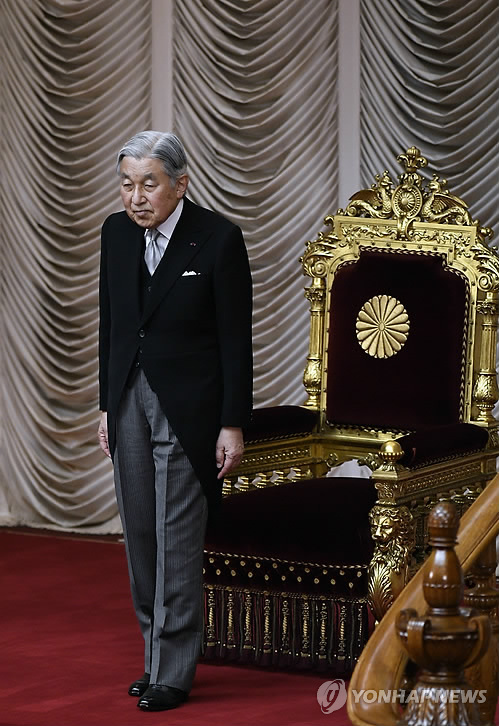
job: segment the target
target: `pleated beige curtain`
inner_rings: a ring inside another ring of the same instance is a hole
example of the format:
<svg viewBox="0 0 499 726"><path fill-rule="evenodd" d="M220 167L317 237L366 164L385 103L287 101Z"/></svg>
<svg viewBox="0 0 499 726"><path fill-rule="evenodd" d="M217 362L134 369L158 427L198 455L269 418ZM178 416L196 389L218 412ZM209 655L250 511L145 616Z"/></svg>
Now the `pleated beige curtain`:
<svg viewBox="0 0 499 726"><path fill-rule="evenodd" d="M308 308L303 293L305 282L298 262L307 239L315 237L326 212L337 206L338 139L337 134L337 45L338 37L337 0L314 0L313 6L300 0L260 0L256 2L221 2L214 0L184 0L175 4L174 51L174 122L188 149L192 179L191 196L205 206L218 210L242 227L250 254L254 283L255 405L266 406L282 403L302 403L306 399L301 381L308 351Z"/></svg>
<svg viewBox="0 0 499 726"><path fill-rule="evenodd" d="M142 0L111 3L106 0L1 0L1 192L2 196L1 253L1 389L0 412L1 442L1 488L6 522L119 532L110 464L96 447L97 405L97 290L100 225L107 214L119 208L114 163L117 144L140 128L150 126L150 6Z"/></svg>
<svg viewBox="0 0 499 726"><path fill-rule="evenodd" d="M496 229L495 245L499 242L499 6L498 0L376 0L361 0L360 27L361 53L360 65L361 99L360 117L361 125L361 174L364 184L371 184L375 173L382 172L388 162L409 145L416 145L429 160L429 169L423 170L423 174L436 172L448 180L448 188L468 202L473 217Z"/></svg>

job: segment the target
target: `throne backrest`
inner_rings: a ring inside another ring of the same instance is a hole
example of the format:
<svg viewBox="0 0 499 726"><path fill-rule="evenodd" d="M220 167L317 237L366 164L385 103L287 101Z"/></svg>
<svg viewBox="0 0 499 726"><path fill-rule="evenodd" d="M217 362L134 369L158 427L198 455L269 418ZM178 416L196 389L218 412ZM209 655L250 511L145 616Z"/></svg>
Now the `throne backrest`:
<svg viewBox="0 0 499 726"><path fill-rule="evenodd" d="M425 425L430 419L434 425L456 423L463 419L463 402L465 362L468 327L468 289L467 280L444 265L444 260L439 256L366 249L361 251L356 262L343 264L336 271L330 292L329 329L327 349L326 398L326 421L338 424L404 430L413 430Z"/></svg>
<svg viewBox="0 0 499 726"><path fill-rule="evenodd" d="M427 163L414 146L398 158L405 168L395 186L388 171L376 177L372 188L355 193L346 209L324 219L330 230L308 244L302 263L304 273L313 279L306 293L311 305L310 349L304 377L308 407L320 409L322 427L343 426L394 432L414 430L425 425L442 425L472 421L493 429L496 424L491 412L497 397L495 365L499 277L499 256L486 244L493 231L472 220L465 202L447 191L447 182L434 175L428 182L417 171Z"/></svg>

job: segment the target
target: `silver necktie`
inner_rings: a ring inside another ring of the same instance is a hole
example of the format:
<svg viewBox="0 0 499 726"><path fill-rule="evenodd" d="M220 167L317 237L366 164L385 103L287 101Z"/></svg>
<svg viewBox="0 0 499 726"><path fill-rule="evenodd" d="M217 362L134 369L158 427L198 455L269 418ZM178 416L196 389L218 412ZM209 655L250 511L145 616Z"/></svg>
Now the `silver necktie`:
<svg viewBox="0 0 499 726"><path fill-rule="evenodd" d="M162 246L161 233L156 229L148 229L146 233L146 247L144 255L144 259L151 276L153 274L162 258L164 251L164 246Z"/></svg>

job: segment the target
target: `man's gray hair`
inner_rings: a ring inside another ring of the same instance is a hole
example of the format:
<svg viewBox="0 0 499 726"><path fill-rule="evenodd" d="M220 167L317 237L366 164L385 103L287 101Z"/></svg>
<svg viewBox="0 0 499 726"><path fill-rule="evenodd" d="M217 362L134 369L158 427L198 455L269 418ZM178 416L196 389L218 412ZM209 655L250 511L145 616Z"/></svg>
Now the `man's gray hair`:
<svg viewBox="0 0 499 726"><path fill-rule="evenodd" d="M138 160L146 158L155 158L162 162L164 171L169 177L173 187L179 177L187 173L187 157L182 142L174 133L148 130L136 134L119 150L117 161L118 174L123 157L131 157Z"/></svg>

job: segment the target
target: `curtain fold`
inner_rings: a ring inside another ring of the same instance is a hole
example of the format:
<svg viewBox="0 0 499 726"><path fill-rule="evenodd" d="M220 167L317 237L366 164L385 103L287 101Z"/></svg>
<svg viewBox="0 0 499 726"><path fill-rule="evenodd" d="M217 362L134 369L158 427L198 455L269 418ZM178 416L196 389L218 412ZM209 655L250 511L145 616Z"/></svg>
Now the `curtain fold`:
<svg viewBox="0 0 499 726"><path fill-rule="evenodd" d="M495 245L499 240L499 25L499 4L497 0L469 0L460 3L453 0L407 0L403 3L393 0L361 0L360 28L361 48L360 72L361 76L361 141L361 177L365 185L370 185L375 174L381 172L391 160L394 165L391 171L396 171L395 155L414 144L428 160L428 168L423 174L438 173L448 180L448 188L468 203L472 216L484 225L496 228Z"/></svg>
<svg viewBox="0 0 499 726"><path fill-rule="evenodd" d="M260 0L256 2L222 2L218 0L184 0L175 4L174 53L174 125L187 147L192 181L188 192L196 202L220 212L242 227L249 252L254 284L255 406L304 402L305 396L301 380L308 350L309 309L303 295L304 282L298 261L307 239L316 237L326 213L337 206L337 182L338 143L337 130L337 0L315 0L313 6L300 0Z"/></svg>

